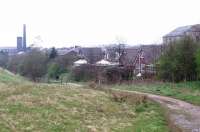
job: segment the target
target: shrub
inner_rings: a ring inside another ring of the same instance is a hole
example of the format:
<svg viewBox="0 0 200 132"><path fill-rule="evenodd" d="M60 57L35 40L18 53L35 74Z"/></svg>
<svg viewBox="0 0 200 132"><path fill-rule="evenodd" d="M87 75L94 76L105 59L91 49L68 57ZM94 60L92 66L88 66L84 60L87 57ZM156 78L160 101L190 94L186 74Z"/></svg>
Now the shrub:
<svg viewBox="0 0 200 132"><path fill-rule="evenodd" d="M9 57L7 52L1 51L0 52L0 67L6 68L7 67L8 59Z"/></svg>
<svg viewBox="0 0 200 132"><path fill-rule="evenodd" d="M102 76L105 78L107 84L108 83L116 83L121 81L121 72L119 67L109 67L105 68L105 69Z"/></svg>
<svg viewBox="0 0 200 132"><path fill-rule="evenodd" d="M112 99L117 102L126 102L130 104L134 104L138 105L141 104L146 103L147 99L146 95L141 94L137 93L133 93L122 91L118 91L112 90L110 91L111 97Z"/></svg>
<svg viewBox="0 0 200 132"><path fill-rule="evenodd" d="M51 63L48 65L48 69L47 73L49 78L58 79L59 79L59 77L61 73L61 69L59 65L60 64L55 63Z"/></svg>
<svg viewBox="0 0 200 132"><path fill-rule="evenodd" d="M80 57L75 53L70 53L68 54L59 56L54 59L53 62L58 64L61 69L63 73L69 71L73 70L71 69L73 65L73 63L79 59Z"/></svg>
<svg viewBox="0 0 200 132"><path fill-rule="evenodd" d="M198 76L199 79L200 77L200 48L199 48L196 53L195 57L195 61L197 66L196 69Z"/></svg>
<svg viewBox="0 0 200 132"><path fill-rule="evenodd" d="M83 65L76 67L75 66L72 70L72 75L71 77L76 81L96 81L97 74L96 67L97 66L87 64L85 65Z"/></svg>
<svg viewBox="0 0 200 132"><path fill-rule="evenodd" d="M52 47L50 52L49 55L49 59L53 59L57 57L57 51L55 47Z"/></svg>
<svg viewBox="0 0 200 132"><path fill-rule="evenodd" d="M174 81L176 82L185 80L186 81L195 80L196 78L196 70L195 55L197 47L197 43L194 42L191 38L187 37L185 38L174 42L168 45L165 50L159 61L160 66L158 74L161 79L169 81Z"/></svg>
<svg viewBox="0 0 200 132"><path fill-rule="evenodd" d="M89 88L93 89L97 89L97 84L95 82L91 82L88 84Z"/></svg>
<svg viewBox="0 0 200 132"><path fill-rule="evenodd" d="M104 79L106 83L118 83L118 82L131 80L133 77L133 69L129 67L121 67L115 66L113 67L108 67L104 69L102 76Z"/></svg>
<svg viewBox="0 0 200 132"><path fill-rule="evenodd" d="M42 51L35 49L33 49L22 56L23 59L19 65L19 71L21 75L28 77L33 80L36 81L38 77L39 78L40 78L46 74L47 66L47 62L48 58Z"/></svg>

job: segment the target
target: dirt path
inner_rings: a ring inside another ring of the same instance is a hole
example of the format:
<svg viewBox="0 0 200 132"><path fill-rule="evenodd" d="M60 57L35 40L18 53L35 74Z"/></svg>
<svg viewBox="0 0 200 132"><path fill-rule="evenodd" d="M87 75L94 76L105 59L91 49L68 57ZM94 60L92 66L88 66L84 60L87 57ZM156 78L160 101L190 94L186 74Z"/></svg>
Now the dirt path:
<svg viewBox="0 0 200 132"><path fill-rule="evenodd" d="M145 93L138 92L134 91L120 90L114 89L110 89L113 91L124 93L128 93L127 92L131 94L131 92L133 96L140 95L146 96L147 99L158 103L163 107L166 112L166 114L165 114L169 124L170 130L173 132L200 132L200 106L196 106L186 102L176 99L168 97L156 95Z"/></svg>
<svg viewBox="0 0 200 132"><path fill-rule="evenodd" d="M133 91L119 90L113 89L111 90L118 91L132 93L133 93L133 97L135 94L144 95L148 98L146 99L148 99L158 103L166 110L166 116L168 120L169 126L172 132L200 132L200 108L199 106L195 106L186 102L176 99L173 98L156 95L145 93L144 93Z"/></svg>
<svg viewBox="0 0 200 132"><path fill-rule="evenodd" d="M135 94L144 95L148 98L146 99L148 99L158 103L166 110L166 116L168 120L169 126L172 132L200 132L200 106L196 106L186 102L176 99L168 97L144 93L133 91L122 90L110 89L114 91L119 91L124 92L133 93L133 97Z"/></svg>
<svg viewBox="0 0 200 132"><path fill-rule="evenodd" d="M159 103L164 107L166 108L167 112L166 116L167 116L170 126L171 127L173 131L188 132L200 132L200 108L199 106L195 106L186 102L168 97L158 96L159 95L146 94L149 99Z"/></svg>

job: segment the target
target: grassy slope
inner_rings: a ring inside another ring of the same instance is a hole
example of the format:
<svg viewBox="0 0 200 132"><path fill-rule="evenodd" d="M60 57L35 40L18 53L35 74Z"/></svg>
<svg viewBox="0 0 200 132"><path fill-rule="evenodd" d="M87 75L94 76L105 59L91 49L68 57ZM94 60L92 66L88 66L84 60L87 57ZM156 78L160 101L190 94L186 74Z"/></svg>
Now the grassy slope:
<svg viewBox="0 0 200 132"><path fill-rule="evenodd" d="M0 68L0 83L9 84L19 84L24 83L22 84L27 83L29 82L24 78L18 75L16 75L4 69Z"/></svg>
<svg viewBox="0 0 200 132"><path fill-rule="evenodd" d="M121 85L111 86L118 89L122 89L138 91L152 93L161 95L174 97L178 99L179 99L192 103L196 105L200 105L200 82L185 82L181 83L177 83L175 84L169 83L148 83L129 85Z"/></svg>
<svg viewBox="0 0 200 132"><path fill-rule="evenodd" d="M69 132L78 131L86 131L84 132L93 131L104 131L143 132L153 132L157 131L160 132L164 132L168 131L164 117L162 114L162 111L158 105L150 102L136 106L125 103L114 102L109 95L103 92L92 90L80 88L73 86L67 86L51 85L27 83L23 83L23 79L12 74L6 71L0 71L0 119L0 131L59 131L71 131Z"/></svg>

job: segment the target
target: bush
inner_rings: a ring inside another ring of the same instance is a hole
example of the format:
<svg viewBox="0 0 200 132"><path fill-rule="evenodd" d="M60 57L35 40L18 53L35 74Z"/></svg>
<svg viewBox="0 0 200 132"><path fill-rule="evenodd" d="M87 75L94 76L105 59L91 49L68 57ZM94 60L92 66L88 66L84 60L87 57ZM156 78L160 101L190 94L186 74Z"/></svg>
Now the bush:
<svg viewBox="0 0 200 132"><path fill-rule="evenodd" d="M72 70L71 79L77 81L92 81L98 83L107 83L109 84L118 83L124 80L128 80L132 79L133 75L133 73L131 69L119 67L117 66L110 67L102 66L98 66L87 64L86 65L82 65L77 67L74 67Z"/></svg>
<svg viewBox="0 0 200 132"><path fill-rule="evenodd" d="M121 82L122 76L121 75L121 71L119 67L109 67L105 68L105 69L102 75L104 79L106 82L107 83L116 83Z"/></svg>
<svg viewBox="0 0 200 132"><path fill-rule="evenodd" d="M142 94L134 93L124 91L120 91L112 90L110 91L111 97L112 99L117 102L122 102L120 103L125 102L126 102L130 104L135 104L133 105L137 104L135 105L143 104L147 102L147 98L146 96Z"/></svg>
<svg viewBox="0 0 200 132"><path fill-rule="evenodd" d="M66 71L70 71L73 69L71 69L75 61L76 61L80 58L76 53L72 53L70 54L69 52L69 54L56 57L53 61L53 62L58 64L60 68L60 69L62 72L63 73L68 72Z"/></svg>
<svg viewBox="0 0 200 132"><path fill-rule="evenodd" d="M195 80L197 74L196 69L195 56L197 47L197 43L194 42L191 38L187 37L185 38L174 42L168 45L165 50L159 61L159 65L160 65L158 73L158 76L162 79L168 81L173 81L177 82L185 80L186 81Z"/></svg>
<svg viewBox="0 0 200 132"><path fill-rule="evenodd" d="M47 73L49 78L58 79L59 79L59 77L62 72L60 67L59 64L55 63L51 63L48 65L48 69Z"/></svg>
<svg viewBox="0 0 200 132"><path fill-rule="evenodd" d="M74 67L72 70L72 74L71 78L76 81L96 81L97 73L96 66L87 64L86 65L82 65L77 67Z"/></svg>
<svg viewBox="0 0 200 132"><path fill-rule="evenodd" d="M56 51L55 47L52 47L50 52L49 55L49 59L53 59L57 57L57 49Z"/></svg>
<svg viewBox="0 0 200 132"><path fill-rule="evenodd" d="M7 67L8 59L9 57L7 52L1 51L0 52L0 67L5 68Z"/></svg>
<svg viewBox="0 0 200 132"><path fill-rule="evenodd" d="M117 83L123 81L127 81L133 79L133 68L127 67L121 67L115 66L113 67L108 67L104 69L102 76L103 79L104 77L105 82L108 83Z"/></svg>
<svg viewBox="0 0 200 132"><path fill-rule="evenodd" d="M35 81L39 78L40 78L46 74L47 68L47 62L48 58L45 53L36 49L33 49L22 56L23 60L18 64L19 68L19 71L21 75L28 77L33 80Z"/></svg>
<svg viewBox="0 0 200 132"><path fill-rule="evenodd" d="M22 63L24 59L24 55L17 55L15 56L10 56L8 61L7 68L9 70L15 73L19 73L20 71L21 66L22 68Z"/></svg>
<svg viewBox="0 0 200 132"><path fill-rule="evenodd" d="M200 49L198 49L195 56L195 61L197 66L196 69L198 75L197 75L199 79L200 77Z"/></svg>

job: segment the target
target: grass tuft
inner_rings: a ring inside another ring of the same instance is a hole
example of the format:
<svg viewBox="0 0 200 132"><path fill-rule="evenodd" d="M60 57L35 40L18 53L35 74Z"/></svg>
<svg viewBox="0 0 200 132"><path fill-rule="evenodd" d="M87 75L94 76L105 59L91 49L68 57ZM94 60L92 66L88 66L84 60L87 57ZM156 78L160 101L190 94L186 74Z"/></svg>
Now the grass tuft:
<svg viewBox="0 0 200 132"><path fill-rule="evenodd" d="M37 84L24 81L21 77L19 78L11 73L0 70L0 119L0 131L6 132L13 131L18 131L23 132L27 131L66 132L64 131L73 132L122 132L152 132L156 131L163 132L168 132L166 121L159 106L153 103L144 101L143 97L138 96L133 97L127 93L119 94L122 101L114 101L110 93L106 93L102 91L81 88L80 86L75 85Z"/></svg>
<svg viewBox="0 0 200 132"><path fill-rule="evenodd" d="M190 82L174 83L151 83L145 84L147 83L140 84L142 83L130 85L124 85L126 84L121 85L109 86L109 87L118 89L134 91L138 91L143 92L156 94L161 95L168 96L182 100L196 105L200 105L200 82L198 81L194 82Z"/></svg>

